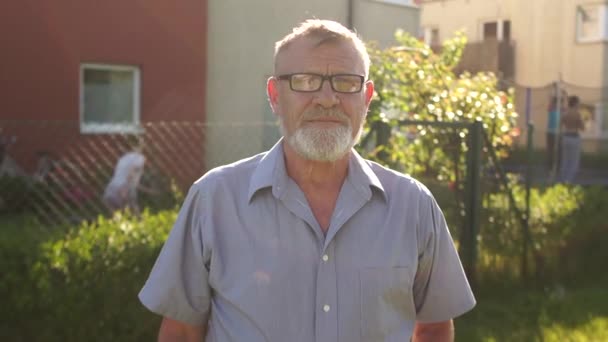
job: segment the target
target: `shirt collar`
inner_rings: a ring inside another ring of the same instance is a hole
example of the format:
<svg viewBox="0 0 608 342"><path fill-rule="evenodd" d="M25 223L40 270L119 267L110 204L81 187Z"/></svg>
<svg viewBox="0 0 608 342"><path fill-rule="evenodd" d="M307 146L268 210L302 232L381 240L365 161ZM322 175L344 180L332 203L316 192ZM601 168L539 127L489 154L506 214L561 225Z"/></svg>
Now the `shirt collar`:
<svg viewBox="0 0 608 342"><path fill-rule="evenodd" d="M370 162L361 157L356 150L352 149L349 161L349 172L346 181L350 182L354 188L367 198L370 199L372 194L371 189L373 188L377 189L382 195L385 200L387 200L387 196L383 186L376 174L372 169L370 165Z"/></svg>
<svg viewBox="0 0 608 342"><path fill-rule="evenodd" d="M276 198L280 198L286 188L288 181L283 151L283 138L281 138L267 153L263 155L253 173L250 180L248 192L248 200L251 201L253 196L258 190L272 186L272 193ZM359 192L366 198L370 199L372 194L371 187L377 189L386 201L387 199L385 190L377 176L370 167L370 163L364 159L353 149L350 156L349 163L349 170L346 181L348 182Z"/></svg>
<svg viewBox="0 0 608 342"><path fill-rule="evenodd" d="M253 173L250 180L248 194L248 200L250 201L255 193L262 188L272 187L273 194L276 198L280 198L280 196L285 189L288 179L284 159L282 142L284 141L282 137L270 150L263 155Z"/></svg>

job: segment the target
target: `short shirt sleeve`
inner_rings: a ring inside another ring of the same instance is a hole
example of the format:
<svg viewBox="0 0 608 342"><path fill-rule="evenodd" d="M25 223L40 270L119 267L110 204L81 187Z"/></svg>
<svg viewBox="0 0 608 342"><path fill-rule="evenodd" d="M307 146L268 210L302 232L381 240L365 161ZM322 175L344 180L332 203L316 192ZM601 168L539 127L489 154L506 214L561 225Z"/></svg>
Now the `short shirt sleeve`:
<svg viewBox="0 0 608 342"><path fill-rule="evenodd" d="M468 311L474 307L476 302L465 274L442 212L434 198L430 195L421 201L419 229L419 262L414 284L414 297L417 313L417 320L424 322L437 322L452 319Z"/></svg>
<svg viewBox="0 0 608 342"><path fill-rule="evenodd" d="M203 191L195 184L190 190L179 213L176 221L155 263L147 281L139 294L139 298L143 305L157 314L179 321L194 325L198 325L207 321L210 310L210 288L208 284L208 268L209 250L204 247L203 236L205 197Z"/></svg>

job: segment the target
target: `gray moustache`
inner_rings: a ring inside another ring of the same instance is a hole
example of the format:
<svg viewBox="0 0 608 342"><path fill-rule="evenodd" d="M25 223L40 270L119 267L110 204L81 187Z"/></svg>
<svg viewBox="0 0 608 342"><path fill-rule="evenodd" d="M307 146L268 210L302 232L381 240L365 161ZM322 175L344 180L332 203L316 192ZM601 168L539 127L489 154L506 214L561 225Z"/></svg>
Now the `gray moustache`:
<svg viewBox="0 0 608 342"><path fill-rule="evenodd" d="M349 122L348 121L348 116L342 112L341 111L331 110L316 110L312 111L309 111L304 113L303 118L305 120L314 120L318 118L332 118L339 119L345 123Z"/></svg>

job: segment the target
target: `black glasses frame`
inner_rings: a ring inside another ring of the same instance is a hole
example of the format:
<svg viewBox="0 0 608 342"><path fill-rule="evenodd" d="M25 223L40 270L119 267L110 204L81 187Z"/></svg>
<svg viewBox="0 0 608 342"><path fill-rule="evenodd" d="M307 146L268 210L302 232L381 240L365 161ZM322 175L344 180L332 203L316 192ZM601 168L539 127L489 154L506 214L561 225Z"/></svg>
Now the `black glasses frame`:
<svg viewBox="0 0 608 342"><path fill-rule="evenodd" d="M365 81L365 77L361 75L353 74L341 74L325 75L313 73L292 73L290 74L284 74L275 76L276 79L281 80L289 80L290 90L297 92L310 93L319 91L322 87L325 80L328 80L333 91L340 93L348 94L359 93L362 89ZM302 90L293 88L292 77L297 75L305 75L316 76L321 78L321 82L318 88L313 90ZM360 78L360 83L358 89L354 91L350 91L346 92L335 89L333 81L334 77L339 77L343 76L354 76Z"/></svg>

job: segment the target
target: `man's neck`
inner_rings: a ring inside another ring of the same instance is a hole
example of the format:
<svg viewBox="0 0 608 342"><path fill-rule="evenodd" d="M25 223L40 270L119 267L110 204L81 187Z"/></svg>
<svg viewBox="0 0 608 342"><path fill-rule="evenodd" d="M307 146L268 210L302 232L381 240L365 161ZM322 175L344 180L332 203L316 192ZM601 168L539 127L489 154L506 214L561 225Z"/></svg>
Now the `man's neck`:
<svg viewBox="0 0 608 342"><path fill-rule="evenodd" d="M283 146L287 174L295 181L302 190L319 189L331 190L340 189L347 175L350 152L341 158L332 162L308 160L301 156L284 141Z"/></svg>

